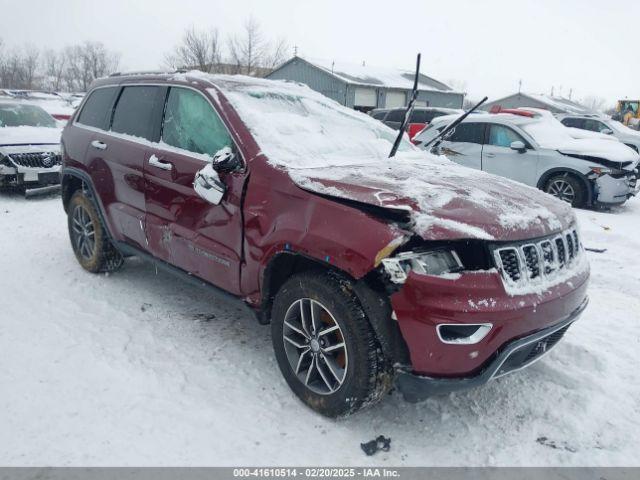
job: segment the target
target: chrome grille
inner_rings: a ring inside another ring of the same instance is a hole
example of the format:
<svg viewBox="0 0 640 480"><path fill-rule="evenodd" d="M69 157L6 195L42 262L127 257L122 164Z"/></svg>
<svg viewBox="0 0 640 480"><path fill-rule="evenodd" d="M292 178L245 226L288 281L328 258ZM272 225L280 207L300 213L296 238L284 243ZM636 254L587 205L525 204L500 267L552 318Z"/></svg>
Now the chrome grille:
<svg viewBox="0 0 640 480"><path fill-rule="evenodd" d="M499 247L494 250L494 256L498 267L504 280L511 285L522 285L529 283L541 282L543 278L555 275L565 268L569 268L574 261L580 256L581 250L577 231L573 229L564 232L560 235L535 242L510 246Z"/></svg>
<svg viewBox="0 0 640 480"><path fill-rule="evenodd" d="M49 152L39 152L35 153L17 153L9 154L9 156L14 163L20 166L35 168L51 168L62 164L62 159L60 154Z"/></svg>

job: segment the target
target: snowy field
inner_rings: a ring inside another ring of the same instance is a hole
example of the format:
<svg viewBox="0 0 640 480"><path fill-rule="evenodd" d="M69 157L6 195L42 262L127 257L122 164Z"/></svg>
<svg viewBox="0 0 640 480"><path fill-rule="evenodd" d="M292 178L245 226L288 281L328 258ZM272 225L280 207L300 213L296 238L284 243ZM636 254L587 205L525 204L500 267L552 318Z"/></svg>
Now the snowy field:
<svg viewBox="0 0 640 480"><path fill-rule="evenodd" d="M578 211L585 246L606 249L604 253L588 253L592 267L589 308L553 352L530 368L475 390L432 399L417 405L406 404L395 392L377 406L347 419L332 422L306 409L289 390L279 372L270 347L269 330L232 305L215 303L205 292L131 258L117 274L96 276L84 272L76 262L67 237L65 216L58 197L28 200L15 196L0 194L0 465L346 465L640 465L640 361L640 199L610 213ZM366 458L359 445L382 433L392 438L391 451Z"/></svg>

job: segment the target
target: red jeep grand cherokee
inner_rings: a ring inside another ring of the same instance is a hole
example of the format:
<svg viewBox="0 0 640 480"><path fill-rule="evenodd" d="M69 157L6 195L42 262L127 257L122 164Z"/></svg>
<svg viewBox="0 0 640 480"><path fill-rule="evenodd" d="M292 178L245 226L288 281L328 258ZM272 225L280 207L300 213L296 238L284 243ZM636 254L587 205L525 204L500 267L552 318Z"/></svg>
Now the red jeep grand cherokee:
<svg viewBox="0 0 640 480"><path fill-rule="evenodd" d="M571 207L535 189L463 167L423 152L404 140L395 158L387 158L397 133L368 116L348 109L300 84L235 76L215 76L193 73L118 75L97 81L63 132L63 199L72 246L79 263L90 272L112 271L122 266L124 256L136 255L249 306L261 323L270 323L274 350L282 374L293 391L310 407L327 416L345 415L376 402L394 383L408 401L477 385L531 364L557 343L585 307L589 270Z"/></svg>

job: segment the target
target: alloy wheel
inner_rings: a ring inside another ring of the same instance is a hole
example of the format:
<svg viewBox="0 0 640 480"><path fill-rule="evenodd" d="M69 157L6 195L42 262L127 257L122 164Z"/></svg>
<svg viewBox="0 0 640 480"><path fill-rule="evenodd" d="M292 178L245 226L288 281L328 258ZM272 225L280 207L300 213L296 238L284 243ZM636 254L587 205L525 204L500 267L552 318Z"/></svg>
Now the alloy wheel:
<svg viewBox="0 0 640 480"><path fill-rule="evenodd" d="M345 381L348 365L348 353L343 333L338 323L326 307L316 300L304 298L296 301L288 308L284 319L283 340L287 359L293 372L306 387L317 394L329 395L337 391Z"/></svg>
<svg viewBox="0 0 640 480"><path fill-rule="evenodd" d="M568 203L573 203L575 197L575 193L574 189L571 184L566 181L562 179L556 179L548 186L547 192L556 197Z"/></svg>
<svg viewBox="0 0 640 480"><path fill-rule="evenodd" d="M87 210L82 205L77 205L74 210L72 220L73 243L77 253L85 259L88 260L93 257L95 250L95 227L91 218Z"/></svg>

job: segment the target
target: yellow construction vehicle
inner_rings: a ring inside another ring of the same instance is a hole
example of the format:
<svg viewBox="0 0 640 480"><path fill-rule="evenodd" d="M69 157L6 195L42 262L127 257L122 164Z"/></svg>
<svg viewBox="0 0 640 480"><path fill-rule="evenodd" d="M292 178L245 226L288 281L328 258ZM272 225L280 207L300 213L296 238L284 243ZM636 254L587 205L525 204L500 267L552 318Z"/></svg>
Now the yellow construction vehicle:
<svg viewBox="0 0 640 480"><path fill-rule="evenodd" d="M640 100L628 100L618 100L616 108L616 112L613 118L621 122L625 125L632 128L640 129Z"/></svg>

